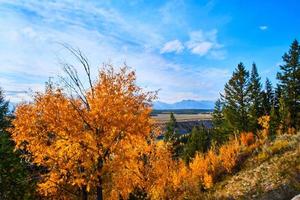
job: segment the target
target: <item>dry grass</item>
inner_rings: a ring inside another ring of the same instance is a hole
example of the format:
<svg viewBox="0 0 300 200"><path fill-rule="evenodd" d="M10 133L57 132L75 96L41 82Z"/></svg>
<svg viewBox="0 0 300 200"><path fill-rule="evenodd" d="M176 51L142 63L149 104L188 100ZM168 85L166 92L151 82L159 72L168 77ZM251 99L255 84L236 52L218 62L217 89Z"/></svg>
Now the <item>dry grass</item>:
<svg viewBox="0 0 300 200"><path fill-rule="evenodd" d="M210 120L212 119L212 115L210 114L205 114L199 113L201 114L175 114L175 117L178 122L189 121L195 121L206 120ZM151 117L156 120L157 120L158 123L165 123L169 121L170 119L170 114L166 114L168 113L164 114L159 114L156 116Z"/></svg>
<svg viewBox="0 0 300 200"><path fill-rule="evenodd" d="M228 176L222 181L215 186L212 193L213 199L288 199L298 193L300 193L300 132L296 135L285 135L281 136L273 142L269 144L265 144L258 153L259 154L248 159L242 170L233 176Z"/></svg>

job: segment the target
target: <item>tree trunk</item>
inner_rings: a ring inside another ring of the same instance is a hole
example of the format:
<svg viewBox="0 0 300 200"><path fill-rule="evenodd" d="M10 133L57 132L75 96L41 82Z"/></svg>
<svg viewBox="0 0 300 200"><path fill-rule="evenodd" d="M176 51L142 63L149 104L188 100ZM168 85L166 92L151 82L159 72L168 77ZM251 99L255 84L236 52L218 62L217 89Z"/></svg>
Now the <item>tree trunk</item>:
<svg viewBox="0 0 300 200"><path fill-rule="evenodd" d="M98 185L96 189L97 189L97 200L103 200L103 190L102 183L102 179L101 175L98 175ZM98 158L98 172L101 172L103 165L103 160L102 158Z"/></svg>
<svg viewBox="0 0 300 200"><path fill-rule="evenodd" d="M82 189L82 200L88 200L88 194L86 188L86 186L83 186Z"/></svg>
<svg viewBox="0 0 300 200"><path fill-rule="evenodd" d="M101 176L98 176L99 184L99 186L97 186L97 200L103 200L103 194L102 189L103 191L102 184L102 180Z"/></svg>

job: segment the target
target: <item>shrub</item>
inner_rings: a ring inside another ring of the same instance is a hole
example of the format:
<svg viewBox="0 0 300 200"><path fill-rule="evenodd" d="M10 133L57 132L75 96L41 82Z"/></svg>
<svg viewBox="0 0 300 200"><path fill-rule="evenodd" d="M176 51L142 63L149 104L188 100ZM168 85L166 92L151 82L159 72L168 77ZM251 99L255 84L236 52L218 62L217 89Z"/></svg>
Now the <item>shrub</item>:
<svg viewBox="0 0 300 200"><path fill-rule="evenodd" d="M246 146L250 146L250 145L254 144L255 141L254 134L251 132L247 133L241 133L240 138L241 143Z"/></svg>
<svg viewBox="0 0 300 200"><path fill-rule="evenodd" d="M273 143L274 144L270 146L269 149L272 154L275 154L280 152L288 148L289 146L289 142L285 140L277 140Z"/></svg>
<svg viewBox="0 0 300 200"><path fill-rule="evenodd" d="M264 161L269 158L269 154L265 151L260 152L257 156L257 159L259 162Z"/></svg>
<svg viewBox="0 0 300 200"><path fill-rule="evenodd" d="M239 151L240 150L239 145L237 141L232 141L220 147L220 157L222 164L222 165L227 172L230 173L231 173L233 169L237 164L238 159Z"/></svg>
<svg viewBox="0 0 300 200"><path fill-rule="evenodd" d="M268 135L269 137L270 120L270 116L267 115L263 116L258 119L258 124L264 129L260 131L259 134L260 138L263 140L267 139Z"/></svg>

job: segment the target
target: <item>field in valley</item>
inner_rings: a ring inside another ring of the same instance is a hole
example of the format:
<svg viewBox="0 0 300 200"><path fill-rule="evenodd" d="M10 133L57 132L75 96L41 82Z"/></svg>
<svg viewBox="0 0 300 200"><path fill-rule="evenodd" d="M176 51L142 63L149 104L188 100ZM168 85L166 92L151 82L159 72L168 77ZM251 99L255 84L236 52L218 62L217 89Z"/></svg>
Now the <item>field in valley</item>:
<svg viewBox="0 0 300 200"><path fill-rule="evenodd" d="M189 121L209 120L213 119L212 118L212 115L209 113L199 113L197 114L174 114L175 117L178 122ZM161 113L151 117L156 120L160 123L164 123L168 122L170 118L170 114L168 113Z"/></svg>

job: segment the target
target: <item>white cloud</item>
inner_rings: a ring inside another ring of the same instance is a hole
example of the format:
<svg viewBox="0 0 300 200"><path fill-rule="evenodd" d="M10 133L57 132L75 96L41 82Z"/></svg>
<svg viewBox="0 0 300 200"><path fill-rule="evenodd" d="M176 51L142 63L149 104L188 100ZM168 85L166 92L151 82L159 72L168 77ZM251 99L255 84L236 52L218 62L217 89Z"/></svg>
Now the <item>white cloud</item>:
<svg viewBox="0 0 300 200"><path fill-rule="evenodd" d="M225 58L224 49L222 52L224 53L220 53L220 49L222 49L224 45L219 44L217 40L217 30L215 29L207 32L205 32L202 30L194 31L190 33L190 39L186 44L187 48L192 52L190 53L196 54L200 56L205 56L207 55L212 58L223 59Z"/></svg>
<svg viewBox="0 0 300 200"><path fill-rule="evenodd" d="M162 41L166 41L162 34L153 26L140 21L130 20L113 9L106 9L88 2L77 3L66 1L40 3L28 0L21 3L14 1L14 7L24 7L37 15L39 19L29 20L17 11L9 10L4 10L0 14L0 26L5 28L0 30L0 86L8 91L7 95L10 100L15 102L26 99L28 95L18 92L27 90L39 91L43 90L45 81L47 81L49 76L55 77L62 71L57 58L62 58L66 61L75 64L73 58L56 42L64 42L80 48L88 57L95 75L100 63L111 61L113 65L120 66L124 61L137 72L138 84L149 90L161 89L159 96L162 101L180 100L180 98L194 98L213 99L218 96L219 90L216 86L216 80L220 73L214 73L214 68L204 67L209 71L204 73L201 69L199 74L194 67L176 63L165 58L156 51L164 45ZM217 41L217 31L205 32L191 32L191 40L184 44L178 40L174 40L165 44L161 52L182 52L186 47L198 55L221 57L222 46ZM14 75L6 77L6 72ZM220 87L223 87L223 83L219 82Z"/></svg>
<svg viewBox="0 0 300 200"><path fill-rule="evenodd" d="M213 43L206 41L202 41L204 42L199 42L193 43L192 41L189 45L188 43L188 48L192 50L190 51L195 54L197 54L201 56L206 55L211 48L213 47Z"/></svg>
<svg viewBox="0 0 300 200"><path fill-rule="evenodd" d="M166 43L165 44L161 50L160 49L160 53L167 53L174 52L179 53L183 51L184 47L180 41L176 39L177 40L170 41Z"/></svg>
<svg viewBox="0 0 300 200"><path fill-rule="evenodd" d="M268 26L264 25L260 26L259 25L259 29L263 31L267 30L268 28Z"/></svg>

